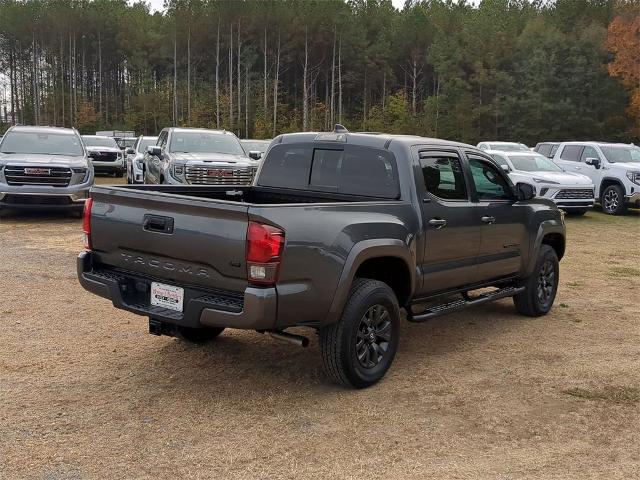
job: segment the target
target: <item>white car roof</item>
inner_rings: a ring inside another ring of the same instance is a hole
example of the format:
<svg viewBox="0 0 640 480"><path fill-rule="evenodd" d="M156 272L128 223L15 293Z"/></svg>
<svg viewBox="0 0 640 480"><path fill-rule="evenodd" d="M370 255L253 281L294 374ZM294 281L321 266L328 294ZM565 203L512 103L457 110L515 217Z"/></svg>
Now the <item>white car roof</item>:
<svg viewBox="0 0 640 480"><path fill-rule="evenodd" d="M594 146L592 145L603 146L635 146L630 144L626 143L602 142L598 141L572 141L568 142L562 142L561 145L587 145Z"/></svg>

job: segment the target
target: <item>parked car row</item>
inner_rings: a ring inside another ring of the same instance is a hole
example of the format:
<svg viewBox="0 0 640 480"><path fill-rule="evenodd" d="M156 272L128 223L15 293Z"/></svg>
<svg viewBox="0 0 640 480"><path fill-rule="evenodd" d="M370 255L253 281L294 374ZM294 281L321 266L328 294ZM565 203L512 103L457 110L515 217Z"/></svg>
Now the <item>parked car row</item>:
<svg viewBox="0 0 640 480"><path fill-rule="evenodd" d="M623 214L629 207L640 208L640 148L632 144L627 144L585 141L585 142L540 142L531 151L525 144L508 142L480 142L477 147L490 154L506 170L514 181L527 181L535 187L538 195L554 201L558 207L575 214L583 214L596 203L600 204L604 213L616 215Z"/></svg>

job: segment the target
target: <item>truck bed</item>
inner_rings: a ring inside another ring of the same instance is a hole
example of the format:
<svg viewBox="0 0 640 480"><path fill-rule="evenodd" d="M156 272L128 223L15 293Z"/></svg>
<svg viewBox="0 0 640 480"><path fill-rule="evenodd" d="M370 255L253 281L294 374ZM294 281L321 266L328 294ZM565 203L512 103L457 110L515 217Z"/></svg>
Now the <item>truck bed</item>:
<svg viewBox="0 0 640 480"><path fill-rule="evenodd" d="M134 194L143 193L164 194L174 196L182 196L239 203L259 205L281 204L353 202L391 201L387 198L349 195L343 195L333 192L306 192L289 189L253 186L198 186L168 185L104 185L94 187L94 191L99 192L105 190L124 192L130 192Z"/></svg>

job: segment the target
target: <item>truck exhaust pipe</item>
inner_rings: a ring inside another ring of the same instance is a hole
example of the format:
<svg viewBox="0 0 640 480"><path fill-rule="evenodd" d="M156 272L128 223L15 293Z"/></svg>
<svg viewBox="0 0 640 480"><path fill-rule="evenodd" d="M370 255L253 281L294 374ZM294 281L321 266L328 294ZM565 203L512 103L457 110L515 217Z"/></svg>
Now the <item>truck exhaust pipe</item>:
<svg viewBox="0 0 640 480"><path fill-rule="evenodd" d="M277 340L294 344L301 347L306 348L309 344L309 339L305 336L293 334L282 331L269 331L269 335L273 338Z"/></svg>

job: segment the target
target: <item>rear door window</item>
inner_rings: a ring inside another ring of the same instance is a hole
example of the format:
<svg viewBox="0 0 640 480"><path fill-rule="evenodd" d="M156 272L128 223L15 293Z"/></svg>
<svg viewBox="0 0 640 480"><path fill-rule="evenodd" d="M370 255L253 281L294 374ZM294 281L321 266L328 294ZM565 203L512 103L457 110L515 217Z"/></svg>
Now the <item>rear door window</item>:
<svg viewBox="0 0 640 480"><path fill-rule="evenodd" d="M580 145L565 145L561 153L560 157L562 160L573 161L578 162L580 158L581 153L584 147Z"/></svg>
<svg viewBox="0 0 640 480"><path fill-rule="evenodd" d="M539 153L546 156L549 156L551 151L551 145L549 144L540 144L538 148L535 150Z"/></svg>
<svg viewBox="0 0 640 480"><path fill-rule="evenodd" d="M450 153L420 152L420 164L426 189L431 194L441 199L448 200L467 200L467 195L460 159L456 154Z"/></svg>
<svg viewBox="0 0 640 480"><path fill-rule="evenodd" d="M257 183L262 186L290 188L312 191L325 192L393 199L399 198L400 193L396 163L393 155L385 150L351 145L337 146L333 148L316 148L312 145L284 145L273 146L266 158Z"/></svg>

